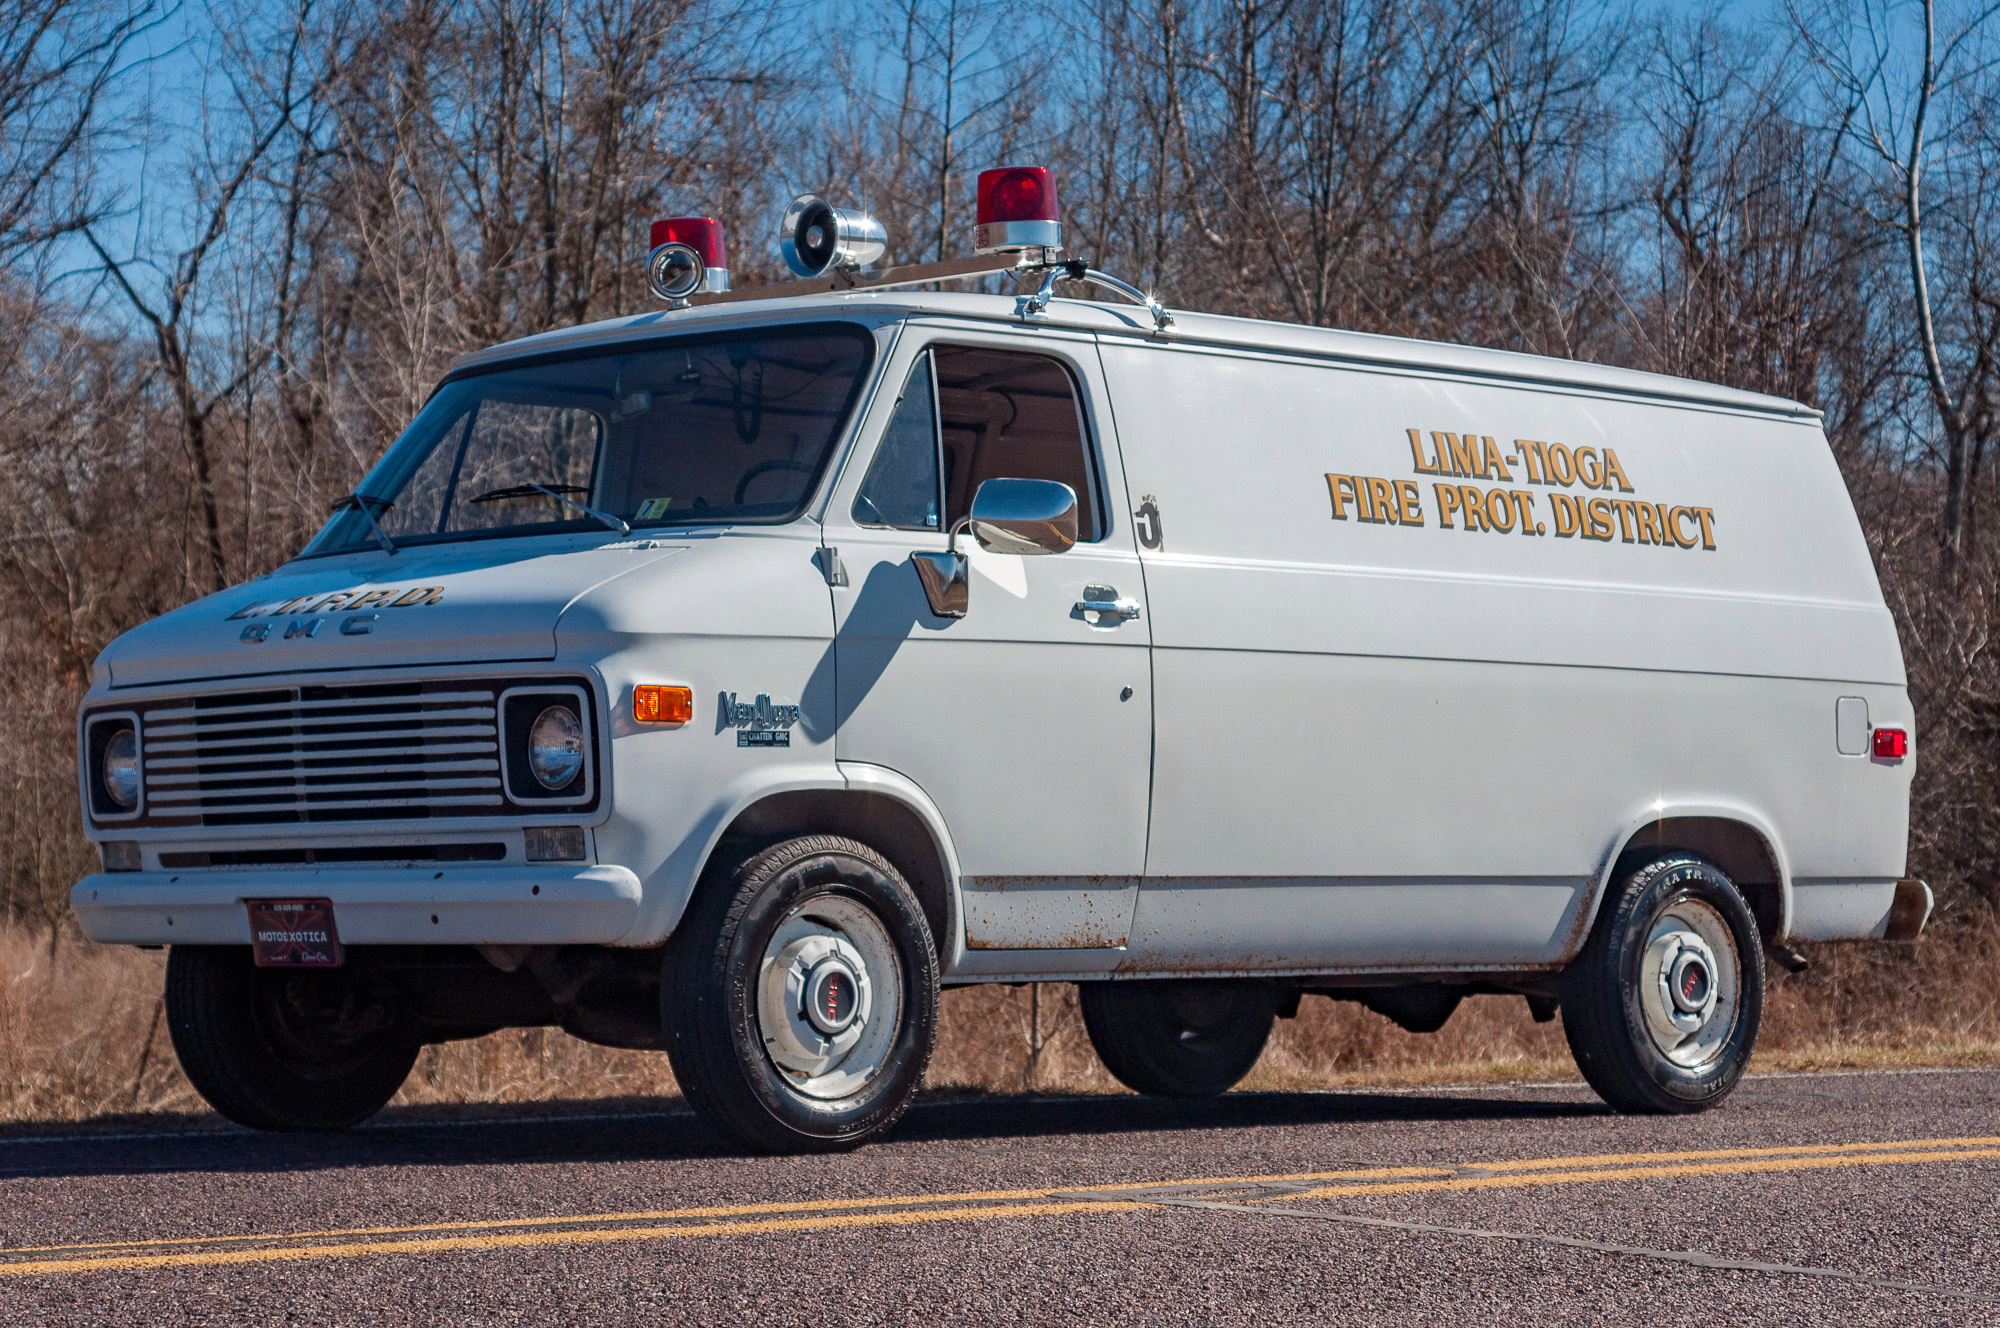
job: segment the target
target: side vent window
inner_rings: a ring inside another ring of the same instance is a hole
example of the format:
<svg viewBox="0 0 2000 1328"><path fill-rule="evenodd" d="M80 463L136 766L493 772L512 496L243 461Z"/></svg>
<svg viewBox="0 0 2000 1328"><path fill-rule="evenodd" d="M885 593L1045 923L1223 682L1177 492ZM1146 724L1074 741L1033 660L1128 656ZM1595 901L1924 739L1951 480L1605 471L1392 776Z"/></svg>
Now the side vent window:
<svg viewBox="0 0 2000 1328"><path fill-rule="evenodd" d="M931 355L925 354L914 367L854 505L854 519L861 524L913 530L939 530L941 499L938 421Z"/></svg>

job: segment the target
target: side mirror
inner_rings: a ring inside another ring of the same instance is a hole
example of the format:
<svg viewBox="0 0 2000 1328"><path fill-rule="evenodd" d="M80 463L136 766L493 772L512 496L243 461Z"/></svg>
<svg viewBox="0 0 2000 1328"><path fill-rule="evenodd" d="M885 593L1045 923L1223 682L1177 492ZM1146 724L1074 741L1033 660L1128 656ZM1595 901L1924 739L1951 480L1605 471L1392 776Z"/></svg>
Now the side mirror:
<svg viewBox="0 0 2000 1328"><path fill-rule="evenodd" d="M966 523L981 547L990 552L1020 555L1058 554L1073 548L1078 536L1078 502L1075 492L1066 484L1049 480L998 478L984 481L976 491Z"/></svg>
<svg viewBox="0 0 2000 1328"><path fill-rule="evenodd" d="M932 612L940 617L964 618L969 606L969 570L967 557L956 549L957 533L967 527L984 550L997 553L1031 555L1062 553L1075 546L1078 533L1078 501L1070 486L1054 481L998 477L983 482L975 493L969 514L951 528L949 549L943 553L918 552L911 555Z"/></svg>

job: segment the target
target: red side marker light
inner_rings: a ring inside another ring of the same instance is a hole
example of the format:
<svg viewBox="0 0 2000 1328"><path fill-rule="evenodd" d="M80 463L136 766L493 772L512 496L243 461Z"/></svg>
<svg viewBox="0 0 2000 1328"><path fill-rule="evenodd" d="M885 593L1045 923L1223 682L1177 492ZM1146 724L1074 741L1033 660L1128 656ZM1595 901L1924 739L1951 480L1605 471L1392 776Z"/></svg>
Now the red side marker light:
<svg viewBox="0 0 2000 1328"><path fill-rule="evenodd" d="M1905 730L1897 728L1878 728L1873 731L1872 752L1874 760L1899 761L1905 759L1908 753L1908 736Z"/></svg>
<svg viewBox="0 0 2000 1328"><path fill-rule="evenodd" d="M1052 173L1044 167L1010 167L984 171L978 177L975 247L981 253L1038 248L1058 249L1063 244L1056 185Z"/></svg>

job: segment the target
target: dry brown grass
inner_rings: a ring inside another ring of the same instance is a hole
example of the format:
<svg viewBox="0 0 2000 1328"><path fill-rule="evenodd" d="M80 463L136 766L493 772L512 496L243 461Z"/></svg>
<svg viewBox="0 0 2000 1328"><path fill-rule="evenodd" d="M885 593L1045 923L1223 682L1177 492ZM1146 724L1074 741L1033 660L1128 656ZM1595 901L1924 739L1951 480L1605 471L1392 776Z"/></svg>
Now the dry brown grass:
<svg viewBox="0 0 2000 1328"><path fill-rule="evenodd" d="M180 1073L158 1014L164 955L0 928L0 1121L64 1121L138 1112L196 1112L204 1107ZM1775 975L1756 1069L1772 1070L2000 1064L2000 923L1986 922L1907 947L1829 946L1813 950L1814 969L1802 976ZM1297 1018L1282 1022L1245 1088L1264 1090L1573 1079L1559 1024L1534 1025L1519 998L1486 996L1470 998L1441 1033L1413 1036L1353 1004L1308 996ZM1090 1051L1072 986L1047 983L1038 988L979 987L948 992L928 1087L941 1094L1122 1092ZM398 1102L500 1102L672 1095L677 1091L664 1055L596 1048L553 1030L514 1030L424 1051Z"/></svg>

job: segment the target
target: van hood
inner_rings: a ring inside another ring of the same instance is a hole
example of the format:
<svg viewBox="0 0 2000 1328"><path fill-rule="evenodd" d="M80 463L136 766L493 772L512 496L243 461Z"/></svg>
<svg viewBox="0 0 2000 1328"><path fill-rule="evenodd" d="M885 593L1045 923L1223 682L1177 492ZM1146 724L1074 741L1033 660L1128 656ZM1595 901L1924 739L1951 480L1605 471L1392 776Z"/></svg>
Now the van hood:
<svg viewBox="0 0 2000 1328"><path fill-rule="evenodd" d="M195 601L127 632L109 644L97 661L115 687L305 671L389 667L412 664L548 660L556 655L555 624L565 607L594 588L684 548L648 540L616 540L593 547L572 537L464 545L438 552L414 550L296 562L263 577Z"/></svg>

